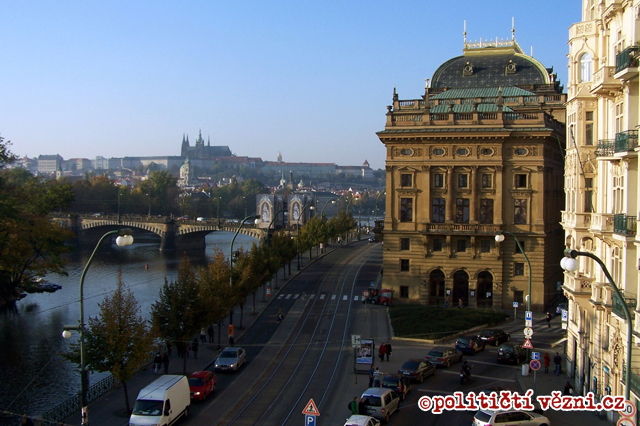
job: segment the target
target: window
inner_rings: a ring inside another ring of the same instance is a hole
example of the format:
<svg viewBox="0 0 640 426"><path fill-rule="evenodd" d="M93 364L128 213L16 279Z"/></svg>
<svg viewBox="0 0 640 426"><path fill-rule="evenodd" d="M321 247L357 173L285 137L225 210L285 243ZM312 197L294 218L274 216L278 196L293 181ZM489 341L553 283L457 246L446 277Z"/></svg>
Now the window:
<svg viewBox="0 0 640 426"><path fill-rule="evenodd" d="M491 249L491 240L481 240L481 252L484 253L490 253Z"/></svg>
<svg viewBox="0 0 640 426"><path fill-rule="evenodd" d="M514 199L514 224L527 224L527 199Z"/></svg>
<svg viewBox="0 0 640 426"><path fill-rule="evenodd" d="M482 149L482 154L486 156L492 155L493 154L493 150L489 148L486 148Z"/></svg>
<svg viewBox="0 0 640 426"><path fill-rule="evenodd" d="M492 188L492 175L490 174L482 174L482 188Z"/></svg>
<svg viewBox="0 0 640 426"><path fill-rule="evenodd" d="M456 199L456 223L469 223L469 199Z"/></svg>
<svg viewBox="0 0 640 426"><path fill-rule="evenodd" d="M439 156L444 154L444 150L440 148L435 148L437 149L434 149L433 153L435 154L433 155L437 155Z"/></svg>
<svg viewBox="0 0 640 426"><path fill-rule="evenodd" d="M525 174L516 174L515 177L515 187L518 188L526 188L527 186L527 175Z"/></svg>
<svg viewBox="0 0 640 426"><path fill-rule="evenodd" d="M589 111L585 112L585 137L584 144L587 146L592 146L593 144L593 111Z"/></svg>
<svg viewBox="0 0 640 426"><path fill-rule="evenodd" d="M523 291L514 291L514 302L518 302L520 304L524 303L523 302Z"/></svg>
<svg viewBox="0 0 640 426"><path fill-rule="evenodd" d="M463 156L469 155L467 154L469 153L468 149L464 148L460 148L457 150L457 154Z"/></svg>
<svg viewBox="0 0 640 426"><path fill-rule="evenodd" d="M593 212L595 211L593 207L592 201L592 197L593 191L592 192L593 182L593 178L585 178L585 212Z"/></svg>
<svg viewBox="0 0 640 426"><path fill-rule="evenodd" d="M407 286L400 286L400 297L403 298L408 298L409 296L409 287Z"/></svg>
<svg viewBox="0 0 640 426"><path fill-rule="evenodd" d="M413 222L413 198L401 198L400 203L400 222Z"/></svg>
<svg viewBox="0 0 640 426"><path fill-rule="evenodd" d="M580 75L579 82L584 83L582 82L587 82L591 81L591 69L592 59L590 53L584 53L580 58Z"/></svg>
<svg viewBox="0 0 640 426"><path fill-rule="evenodd" d="M402 149L401 154L402 152L402 156L403 155L409 156L413 154L413 150L409 149Z"/></svg>
<svg viewBox="0 0 640 426"><path fill-rule="evenodd" d="M515 154L519 156L522 156L527 154L527 150L523 148L519 148L515 150Z"/></svg>
<svg viewBox="0 0 640 426"><path fill-rule="evenodd" d="M400 259L400 270L403 271L409 271L409 259Z"/></svg>
<svg viewBox="0 0 640 426"><path fill-rule="evenodd" d="M466 174L459 174L458 177L458 187L461 188L467 188L468 186L468 175Z"/></svg>
<svg viewBox="0 0 640 426"><path fill-rule="evenodd" d="M524 263L520 262L515 262L514 265L514 276L524 276Z"/></svg>
<svg viewBox="0 0 640 426"><path fill-rule="evenodd" d="M523 254L526 249L525 245L525 241L521 240L519 240L519 246L517 242L515 245L515 253L518 254ZM522 250L520 250L520 248L521 246Z"/></svg>
<svg viewBox="0 0 640 426"><path fill-rule="evenodd" d="M408 238L401 238L400 241L400 250L409 250L410 248L410 239Z"/></svg>
<svg viewBox="0 0 640 426"><path fill-rule="evenodd" d="M464 252L466 251L467 243L466 239L457 239L457 248L456 246L457 252Z"/></svg>
<svg viewBox="0 0 640 426"><path fill-rule="evenodd" d="M443 183L443 174L434 174L434 187L438 188L442 188L444 186Z"/></svg>
<svg viewBox="0 0 640 426"><path fill-rule="evenodd" d="M433 240L433 251L436 252L440 252L442 251L443 243L442 239L439 239L437 238Z"/></svg>
<svg viewBox="0 0 640 426"><path fill-rule="evenodd" d="M445 199L441 198L434 198L432 201L432 223L445 223Z"/></svg>
<svg viewBox="0 0 640 426"><path fill-rule="evenodd" d="M479 219L479 223L484 224L493 224L493 213L494 199L481 199L480 202Z"/></svg>
<svg viewBox="0 0 640 426"><path fill-rule="evenodd" d="M623 103L619 103L615 105L615 133L619 133L623 131L624 121L624 107Z"/></svg>
<svg viewBox="0 0 640 426"><path fill-rule="evenodd" d="M412 187L412 175L410 174L401 174L401 186L404 187Z"/></svg>

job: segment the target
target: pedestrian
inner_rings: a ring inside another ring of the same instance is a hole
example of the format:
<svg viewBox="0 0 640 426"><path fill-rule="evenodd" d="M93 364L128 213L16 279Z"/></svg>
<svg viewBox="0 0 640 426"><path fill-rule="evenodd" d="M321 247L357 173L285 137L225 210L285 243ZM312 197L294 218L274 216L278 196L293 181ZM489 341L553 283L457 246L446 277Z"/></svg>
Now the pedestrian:
<svg viewBox="0 0 640 426"><path fill-rule="evenodd" d="M157 352L154 357L154 375L156 375L160 372L161 364L161 358L160 353Z"/></svg>
<svg viewBox="0 0 640 426"><path fill-rule="evenodd" d="M167 353L165 352L162 357L162 361L164 368L164 374L169 374L169 358Z"/></svg>
<svg viewBox="0 0 640 426"><path fill-rule="evenodd" d="M374 381L373 386L376 387L381 387L381 380L382 376L384 373L378 369L380 368L378 367L377 366L374 372Z"/></svg>
<svg viewBox="0 0 640 426"><path fill-rule="evenodd" d="M445 308L448 308L449 306L449 296L447 296L449 295L445 296L444 303Z"/></svg>
<svg viewBox="0 0 640 426"><path fill-rule="evenodd" d="M278 313L277 322L279 323L284 319L283 312L283 306L280 306L279 309Z"/></svg>
<svg viewBox="0 0 640 426"><path fill-rule="evenodd" d="M233 335L229 335L228 338L229 346L233 346L234 344L234 339Z"/></svg>
<svg viewBox="0 0 640 426"><path fill-rule="evenodd" d="M208 329L207 330L208 338L209 343L214 343L214 329L212 325L209 325Z"/></svg>
<svg viewBox="0 0 640 426"><path fill-rule="evenodd" d="M564 386L563 395L566 395L571 396L572 394L573 388L568 380Z"/></svg>
<svg viewBox="0 0 640 426"><path fill-rule="evenodd" d="M548 374L550 364L551 360L550 356L548 352L545 352L543 359L544 360L545 374Z"/></svg>
<svg viewBox="0 0 640 426"><path fill-rule="evenodd" d="M358 396L354 397L350 404L349 403L350 409L352 414L357 415L358 413Z"/></svg>
<svg viewBox="0 0 640 426"><path fill-rule="evenodd" d="M555 375L558 376L560 375L561 371L561 367L562 359L558 352L556 352L556 354L553 359L555 367Z"/></svg>
<svg viewBox="0 0 640 426"><path fill-rule="evenodd" d="M369 388L373 387L374 377L375 370L374 369L373 364L372 364L369 371Z"/></svg>
<svg viewBox="0 0 640 426"><path fill-rule="evenodd" d="M368 399L366 398L361 398L358 404L358 413L364 415L367 413L366 405L368 404Z"/></svg>
<svg viewBox="0 0 640 426"><path fill-rule="evenodd" d="M548 326L549 329L550 327L551 316L550 312L546 312L546 319Z"/></svg>
<svg viewBox="0 0 640 426"><path fill-rule="evenodd" d="M194 340L191 346L192 349L194 354L194 359L197 359L197 354L199 346L199 344L197 338L194 338Z"/></svg>
<svg viewBox="0 0 640 426"><path fill-rule="evenodd" d="M392 350L392 347L390 343L388 341L386 344L386 357L388 362L389 362Z"/></svg>
<svg viewBox="0 0 640 426"><path fill-rule="evenodd" d="M206 343L206 329L203 327L202 326L200 333L200 337L201 343Z"/></svg>
<svg viewBox="0 0 640 426"><path fill-rule="evenodd" d="M168 356L170 357L172 354L172 346L171 341L167 340L166 344L167 348Z"/></svg>
<svg viewBox="0 0 640 426"><path fill-rule="evenodd" d="M185 345L185 358L189 358L189 354L191 350L191 346L189 342L188 341Z"/></svg>
<svg viewBox="0 0 640 426"><path fill-rule="evenodd" d="M462 308L463 306L463 302L461 298L459 298L458 304L458 308Z"/></svg>
<svg viewBox="0 0 640 426"><path fill-rule="evenodd" d="M379 355L381 362L384 361L384 357L386 353L386 344L384 343L382 343L379 348Z"/></svg>

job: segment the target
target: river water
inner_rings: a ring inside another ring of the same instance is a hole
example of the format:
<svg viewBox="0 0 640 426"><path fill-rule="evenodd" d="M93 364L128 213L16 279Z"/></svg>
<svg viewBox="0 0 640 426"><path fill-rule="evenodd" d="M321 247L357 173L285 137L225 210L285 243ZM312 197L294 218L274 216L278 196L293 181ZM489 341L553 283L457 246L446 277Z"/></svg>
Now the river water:
<svg viewBox="0 0 640 426"><path fill-rule="evenodd" d="M77 341L77 333L73 332L73 337L68 340L62 338L63 325L77 325L79 321L79 284L82 271L94 247L86 247L69 256L70 262L67 268L68 276L51 275L45 278L50 282L62 285L62 289L52 293L33 293L16 303L16 310L9 310L0 314L0 424L17 424L16 417L7 415L9 413L39 415L77 394L80 388L80 381L77 366L63 359L60 354L67 351L69 341ZM228 256L232 233L216 232L206 236L207 249L190 252L163 252L159 251L160 239L149 233L134 234L134 244L122 248L104 242L94 258L85 278L84 287L84 306L85 324L90 316L95 317L99 312L98 304L117 287L118 272L122 272L123 281L134 293L144 317L149 319L151 305L157 300L160 289L166 280L176 279L178 266L186 254L193 265L204 265L211 257L216 246ZM234 250L243 247L248 250L256 239L239 233L234 243ZM91 377L91 384L95 383L107 374L96 374Z"/></svg>

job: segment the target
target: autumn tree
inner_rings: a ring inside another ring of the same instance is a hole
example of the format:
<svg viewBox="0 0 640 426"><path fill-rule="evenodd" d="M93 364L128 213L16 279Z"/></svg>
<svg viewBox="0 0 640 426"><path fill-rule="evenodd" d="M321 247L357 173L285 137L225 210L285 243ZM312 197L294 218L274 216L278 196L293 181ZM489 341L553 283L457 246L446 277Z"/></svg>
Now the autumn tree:
<svg viewBox="0 0 640 426"><path fill-rule="evenodd" d="M149 355L153 348L152 336L149 331L146 320L140 315L140 308L132 290L125 288L121 273L118 278L118 285L115 291L111 296L107 296L99 306L100 311L97 317L88 319L88 326L85 332L85 344L86 364L89 371L110 372L123 386L125 402L127 413L131 412L128 395L127 382L147 363ZM79 364L79 344L71 344L71 352L67 354L67 358Z"/></svg>
<svg viewBox="0 0 640 426"><path fill-rule="evenodd" d="M203 316L204 324L218 323L218 346L220 346L220 340L221 332L220 325L223 320L236 303L236 297L230 284L229 275L230 272L229 263L224 254L221 250L215 248L212 260L206 266L199 269L198 276L204 309Z"/></svg>

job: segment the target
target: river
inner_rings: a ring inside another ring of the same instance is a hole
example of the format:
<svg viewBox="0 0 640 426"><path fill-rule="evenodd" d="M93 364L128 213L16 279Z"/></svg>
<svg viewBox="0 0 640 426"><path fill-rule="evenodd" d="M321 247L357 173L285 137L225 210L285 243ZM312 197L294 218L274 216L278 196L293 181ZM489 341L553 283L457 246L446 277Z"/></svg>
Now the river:
<svg viewBox="0 0 640 426"><path fill-rule="evenodd" d="M0 424L18 424L15 416L7 416L6 413L40 415L76 394L81 386L77 366L63 359L60 354L66 352L70 341L77 341L77 333L68 341L62 338L63 325L77 325L79 321L79 282L82 271L94 247L87 247L69 256L68 276L51 275L46 277L49 282L62 285L62 289L52 293L34 293L17 302L15 310L7 310L0 314L0 409ZM160 289L166 279L171 280L176 278L179 265L185 254L194 265L204 265L212 256L214 247L219 247L228 257L232 233L221 232L209 234L206 238L207 249L193 252L159 252L160 239L149 233L134 234L134 244L122 248L104 243L94 258L85 278L84 289L85 324L90 316L95 317L99 312L98 304L116 288L118 275L121 270L124 284L133 291L145 318L149 318L151 305L157 300ZM234 243L234 250L241 247L250 248L255 239L239 233ZM96 374L91 377L92 385L107 374Z"/></svg>

